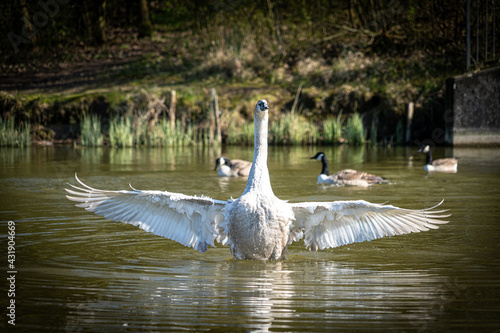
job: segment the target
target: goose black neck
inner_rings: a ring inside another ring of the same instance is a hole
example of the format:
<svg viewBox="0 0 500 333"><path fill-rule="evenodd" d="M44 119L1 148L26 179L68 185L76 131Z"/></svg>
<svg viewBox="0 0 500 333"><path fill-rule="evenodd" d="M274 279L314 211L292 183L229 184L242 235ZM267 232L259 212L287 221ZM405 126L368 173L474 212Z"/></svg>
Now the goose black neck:
<svg viewBox="0 0 500 333"><path fill-rule="evenodd" d="M322 169L321 174L327 175L327 176L329 175L328 162L326 157L327 156L323 154L322 158L321 159L322 165Z"/></svg>
<svg viewBox="0 0 500 333"><path fill-rule="evenodd" d="M432 163L432 155L430 150L426 152L426 165L431 165Z"/></svg>

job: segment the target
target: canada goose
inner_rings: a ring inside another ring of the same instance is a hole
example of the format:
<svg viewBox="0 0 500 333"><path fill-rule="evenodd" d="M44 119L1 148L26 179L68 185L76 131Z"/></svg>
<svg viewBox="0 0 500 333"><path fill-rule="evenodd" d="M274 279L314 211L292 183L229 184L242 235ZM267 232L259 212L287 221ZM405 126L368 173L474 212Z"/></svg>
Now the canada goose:
<svg viewBox="0 0 500 333"><path fill-rule="evenodd" d="M430 172L434 171L439 172L447 172L456 173L457 171L458 160L455 158L447 158L439 159L432 161L432 155L431 150L429 144L421 147L417 152L426 153L426 160L424 168L426 171Z"/></svg>
<svg viewBox="0 0 500 333"><path fill-rule="evenodd" d="M440 219L450 215L439 215L443 210L432 210L439 205L423 210L402 209L391 205L373 204L362 200L354 201L315 202L290 203L281 200L275 196L272 189L267 165L268 145L268 106L266 100L259 100L255 110L254 159L245 189L239 198L225 201L216 200L203 196L189 196L184 194L158 191L127 190L117 191L98 190L86 185L75 176L82 187L67 184L77 190L67 189L69 200L78 202L77 206L109 219L135 225L149 232L171 239L204 253L216 241L229 246L234 259L276 260L284 258L287 245L304 238L305 246L312 251L390 236L439 228L436 224L448 223Z"/></svg>
<svg viewBox="0 0 500 333"><path fill-rule="evenodd" d="M320 174L317 179L317 183L330 184L347 185L358 186L362 186L366 187L375 184L389 183L384 178L363 172L350 169L345 169L338 172L332 175L329 175L328 162L326 156L323 152L319 152L314 156L310 158L322 161L322 170Z"/></svg>
<svg viewBox="0 0 500 333"><path fill-rule="evenodd" d="M241 160L230 160L225 157L220 157L216 159L216 165L214 170L218 170L218 175L222 177L248 177L251 167L252 163L247 161Z"/></svg>

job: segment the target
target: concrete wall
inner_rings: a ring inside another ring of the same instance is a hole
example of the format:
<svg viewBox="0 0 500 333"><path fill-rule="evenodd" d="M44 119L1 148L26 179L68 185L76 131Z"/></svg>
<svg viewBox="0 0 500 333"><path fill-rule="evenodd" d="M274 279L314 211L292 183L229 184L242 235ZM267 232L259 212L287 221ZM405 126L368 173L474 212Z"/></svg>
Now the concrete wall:
<svg viewBox="0 0 500 333"><path fill-rule="evenodd" d="M448 79L446 83L446 106L445 119L446 123L445 140L447 144L451 144L457 146L462 145L470 145L495 146L500 145L500 67L496 67L487 70L455 77Z"/></svg>

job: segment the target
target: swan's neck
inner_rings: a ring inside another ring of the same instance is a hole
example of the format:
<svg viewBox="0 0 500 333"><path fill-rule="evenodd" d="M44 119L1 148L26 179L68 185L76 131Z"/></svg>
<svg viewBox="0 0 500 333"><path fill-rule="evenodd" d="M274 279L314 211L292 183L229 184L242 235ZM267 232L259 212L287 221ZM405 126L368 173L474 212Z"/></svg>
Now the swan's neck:
<svg viewBox="0 0 500 333"><path fill-rule="evenodd" d="M254 156L252 165L249 176L244 193L257 190L261 192L273 194L267 165L268 149L268 113L266 112L261 114L255 114L254 147Z"/></svg>
<svg viewBox="0 0 500 333"><path fill-rule="evenodd" d="M426 152L426 165L431 165L432 163L432 155L430 151L430 150Z"/></svg>
<svg viewBox="0 0 500 333"><path fill-rule="evenodd" d="M329 174L328 163L327 159L325 155L324 154L321 160L322 164L322 169L321 174L327 175L328 176Z"/></svg>

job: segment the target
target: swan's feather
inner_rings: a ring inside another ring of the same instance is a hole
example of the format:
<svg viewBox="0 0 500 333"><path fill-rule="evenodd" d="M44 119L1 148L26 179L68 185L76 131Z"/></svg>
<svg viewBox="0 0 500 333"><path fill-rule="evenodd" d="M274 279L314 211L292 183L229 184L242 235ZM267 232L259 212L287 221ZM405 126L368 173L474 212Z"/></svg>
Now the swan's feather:
<svg viewBox="0 0 500 333"><path fill-rule="evenodd" d="M65 189L70 195L66 198L79 203L75 205L111 220L132 224L148 232L171 239L201 252L205 252L208 246L214 246L214 239L224 244L227 240L227 235L221 233L222 229L218 226L224 221L223 210L227 202L204 197L191 196L163 191L145 191L133 189L132 191L109 191L95 189L83 183L75 174L76 179L82 187L67 184L77 190Z"/></svg>
<svg viewBox="0 0 500 333"><path fill-rule="evenodd" d="M438 215L445 210L431 211L439 205L423 210L415 210L403 209L390 205L375 204L361 200L355 201L317 202L291 203L295 216L291 230L304 230L305 242L306 247L314 251L329 248L336 247L357 242L367 241L387 236L391 236L423 231L439 228L435 224L443 224L448 222L438 219L447 217L450 215Z"/></svg>

